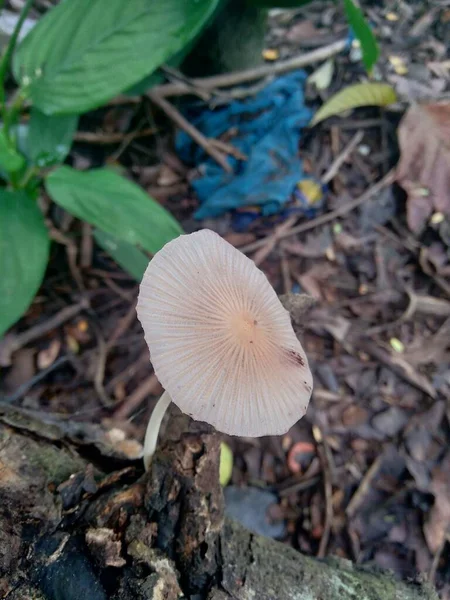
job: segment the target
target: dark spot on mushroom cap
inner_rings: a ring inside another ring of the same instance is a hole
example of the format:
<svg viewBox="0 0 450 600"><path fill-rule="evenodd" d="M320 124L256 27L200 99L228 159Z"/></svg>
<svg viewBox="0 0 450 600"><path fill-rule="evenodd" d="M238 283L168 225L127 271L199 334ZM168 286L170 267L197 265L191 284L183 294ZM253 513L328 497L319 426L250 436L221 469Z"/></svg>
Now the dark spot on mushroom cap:
<svg viewBox="0 0 450 600"><path fill-rule="evenodd" d="M286 350L286 354L289 360L294 363L304 367L305 366L305 362L302 356L298 353L292 350Z"/></svg>

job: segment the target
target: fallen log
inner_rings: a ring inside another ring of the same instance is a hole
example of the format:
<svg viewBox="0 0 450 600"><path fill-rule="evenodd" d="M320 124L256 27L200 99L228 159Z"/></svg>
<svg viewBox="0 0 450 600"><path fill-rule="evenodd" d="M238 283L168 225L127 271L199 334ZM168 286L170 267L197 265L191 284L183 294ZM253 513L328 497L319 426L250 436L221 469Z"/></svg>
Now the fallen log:
<svg viewBox="0 0 450 600"><path fill-rule="evenodd" d="M105 445L100 429L67 422L60 422L5 405L0 408L0 597L10 600L145 600L174 600L180 598L219 600L436 600L437 596L429 586L419 581L401 582L389 573L367 569L336 558L318 560L301 554L286 545L253 534L225 517L222 492L218 480L219 438L208 425L191 422L182 415L172 416L165 439L154 458L151 470L145 474L139 461L131 461L119 456Z"/></svg>

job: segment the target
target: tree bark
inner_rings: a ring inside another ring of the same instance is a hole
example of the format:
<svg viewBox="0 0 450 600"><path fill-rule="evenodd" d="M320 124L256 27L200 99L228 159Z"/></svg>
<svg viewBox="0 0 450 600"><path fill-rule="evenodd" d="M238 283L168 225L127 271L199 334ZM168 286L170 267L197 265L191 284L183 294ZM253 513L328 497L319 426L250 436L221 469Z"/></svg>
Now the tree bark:
<svg viewBox="0 0 450 600"><path fill-rule="evenodd" d="M252 68L262 64L265 35L267 30L267 10L255 5L247 0L222 0L221 4L217 10L212 21L205 29L182 65L182 72L192 77L202 77Z"/></svg>
<svg viewBox="0 0 450 600"><path fill-rule="evenodd" d="M437 598L431 588L419 582L400 582L387 572L375 572L339 559L315 560L277 542L257 536L225 518L222 492L218 481L219 437L207 425L193 422L178 413L171 416L167 433L148 473L144 473L140 461L131 461L111 451L98 427L43 419L30 412L3 405L0 409L0 597L10 600L106 600L174 600L178 598L217 600L432 600Z"/></svg>

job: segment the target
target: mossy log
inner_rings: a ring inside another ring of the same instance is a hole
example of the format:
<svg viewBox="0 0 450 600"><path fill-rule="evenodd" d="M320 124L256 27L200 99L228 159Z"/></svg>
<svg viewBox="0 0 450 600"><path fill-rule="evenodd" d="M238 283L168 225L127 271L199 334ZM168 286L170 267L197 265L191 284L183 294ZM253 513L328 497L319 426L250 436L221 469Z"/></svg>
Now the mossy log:
<svg viewBox="0 0 450 600"><path fill-rule="evenodd" d="M429 587L419 582L400 582L387 572L375 572L339 559L318 560L302 555L286 545L257 536L225 518L222 492L218 480L219 437L203 424L193 423L181 415L172 415L165 439L154 458L151 471L145 474L139 461L128 461L105 446L103 434L95 427L59 421L43 421L41 416L3 405L0 409L0 597L10 600L132 600L174 600L180 598L223 600L434 600L436 596Z"/></svg>

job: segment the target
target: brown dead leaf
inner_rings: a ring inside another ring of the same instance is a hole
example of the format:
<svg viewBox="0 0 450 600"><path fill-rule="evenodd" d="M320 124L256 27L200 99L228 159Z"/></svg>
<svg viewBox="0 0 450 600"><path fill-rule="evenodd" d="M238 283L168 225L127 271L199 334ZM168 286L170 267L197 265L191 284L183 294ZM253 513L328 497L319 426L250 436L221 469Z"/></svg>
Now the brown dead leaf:
<svg viewBox="0 0 450 600"><path fill-rule="evenodd" d="M61 348L61 342L57 339L53 339L49 346L43 350L40 351L37 357L37 365L40 370L46 369L52 365L58 356Z"/></svg>
<svg viewBox="0 0 450 600"><path fill-rule="evenodd" d="M401 157L397 169L397 180L408 194L407 209L408 225L413 232L420 232L424 227L428 218L435 211L450 215L450 102L436 104L412 105L404 116L399 127L399 140L401 152Z"/></svg>
<svg viewBox="0 0 450 600"><path fill-rule="evenodd" d="M249 232L241 233L231 231L227 233L223 236L225 240L234 246L237 247L249 244L255 241L256 237L253 233Z"/></svg>
<svg viewBox="0 0 450 600"><path fill-rule="evenodd" d="M343 411L342 416L342 422L345 427L355 427L363 424L367 422L369 416L367 411L363 408L357 405L351 405Z"/></svg>
<svg viewBox="0 0 450 600"><path fill-rule="evenodd" d="M165 186L171 186L180 181L180 175L168 166L164 164L161 168L157 181L157 185L164 187Z"/></svg>
<svg viewBox="0 0 450 600"><path fill-rule="evenodd" d="M30 348L25 348L18 351L14 354L14 361L11 368L7 374L3 377L2 382L3 391L7 393L14 393L15 390L28 381L35 375L35 350Z"/></svg>
<svg viewBox="0 0 450 600"><path fill-rule="evenodd" d="M449 451L442 461L441 465L433 470L432 478L431 489L435 497L435 502L430 512L428 520L424 525L424 534L429 548L432 553L436 553L444 542L446 536L450 530L450 480L448 475L450 471L450 453Z"/></svg>
<svg viewBox="0 0 450 600"><path fill-rule="evenodd" d="M326 286L330 277L335 274L335 267L329 263L321 262L313 266L306 272L296 277L300 285L304 291L315 299L320 301L324 299L323 287Z"/></svg>
<svg viewBox="0 0 450 600"><path fill-rule="evenodd" d="M286 37L289 42L296 43L300 42L304 44L309 40L319 38L324 35L323 30L316 27L312 21L308 20L303 20L298 22L290 28L286 35Z"/></svg>

